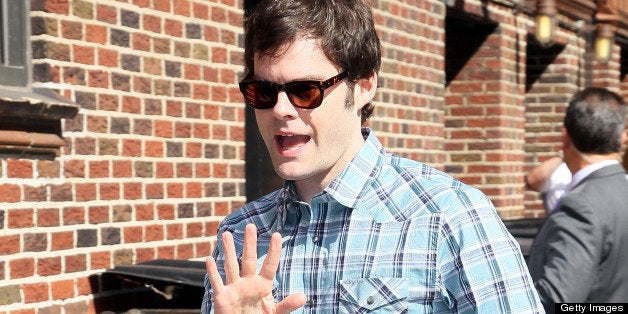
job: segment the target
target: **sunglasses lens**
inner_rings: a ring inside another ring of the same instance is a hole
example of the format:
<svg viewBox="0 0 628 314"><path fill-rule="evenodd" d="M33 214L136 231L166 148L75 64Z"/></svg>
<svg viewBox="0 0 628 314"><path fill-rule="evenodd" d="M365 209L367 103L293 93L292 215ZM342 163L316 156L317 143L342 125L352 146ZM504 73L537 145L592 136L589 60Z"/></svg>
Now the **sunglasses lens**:
<svg viewBox="0 0 628 314"><path fill-rule="evenodd" d="M277 98L277 90L270 85L257 83L252 83L245 86L243 93L248 104L257 109L266 109L271 108L275 105Z"/></svg>
<svg viewBox="0 0 628 314"><path fill-rule="evenodd" d="M315 83L307 82L296 82L292 84L287 84L286 90L290 99L295 106L302 108L315 108L321 105L321 91L319 87Z"/></svg>

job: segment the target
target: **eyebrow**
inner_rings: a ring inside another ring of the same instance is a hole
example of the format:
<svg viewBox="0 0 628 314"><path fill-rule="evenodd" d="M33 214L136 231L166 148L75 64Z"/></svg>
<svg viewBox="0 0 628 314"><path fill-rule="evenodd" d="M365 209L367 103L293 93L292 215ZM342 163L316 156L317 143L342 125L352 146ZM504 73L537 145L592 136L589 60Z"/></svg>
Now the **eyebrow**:
<svg viewBox="0 0 628 314"><path fill-rule="evenodd" d="M316 76L306 76L301 78L295 79L282 83L283 84L294 82L305 81L323 81L326 79ZM253 75L250 80L251 81L258 81L271 83L280 84L269 80L263 79L257 75Z"/></svg>

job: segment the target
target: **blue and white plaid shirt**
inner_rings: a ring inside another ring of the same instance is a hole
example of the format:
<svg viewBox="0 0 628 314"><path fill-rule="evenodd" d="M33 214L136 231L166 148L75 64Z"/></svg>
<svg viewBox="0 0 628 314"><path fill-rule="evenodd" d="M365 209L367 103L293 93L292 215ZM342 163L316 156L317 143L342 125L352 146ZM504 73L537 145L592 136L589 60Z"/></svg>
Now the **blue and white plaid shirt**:
<svg viewBox="0 0 628 314"><path fill-rule="evenodd" d="M322 192L313 198L310 206L296 198L294 182L287 181L285 187L246 205L227 217L220 225L217 245L213 254L224 281L224 255L219 235L226 231L232 231L238 254L242 251L244 226L252 222L258 227L258 272L265 257L271 234L276 231L282 234L283 241L280 264L274 282L274 298L279 301L291 294L301 292L307 296L307 304L294 313L432 313L437 312L458 313L469 312L492 313L544 313L517 243L507 231L489 199L482 193L425 164L386 153L384 149L372 131L364 129L366 140L360 151L338 177ZM201 313L211 313L213 295L206 277L206 290Z"/></svg>

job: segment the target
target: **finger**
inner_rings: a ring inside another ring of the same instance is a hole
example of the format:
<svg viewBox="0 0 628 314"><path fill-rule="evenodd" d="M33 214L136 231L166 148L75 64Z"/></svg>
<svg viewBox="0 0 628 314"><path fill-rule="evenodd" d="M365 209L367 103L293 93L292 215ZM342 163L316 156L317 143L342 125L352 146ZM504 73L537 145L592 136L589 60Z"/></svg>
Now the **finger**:
<svg viewBox="0 0 628 314"><path fill-rule="evenodd" d="M262 265L260 272L260 276L268 280L272 280L276 273L278 266L280 257L281 249L281 235L278 233L274 233L271 237L271 239L267 255Z"/></svg>
<svg viewBox="0 0 628 314"><path fill-rule="evenodd" d="M223 282L217 269L216 263L212 256L206 259L206 268L209 281L214 294L218 294L222 292L224 288Z"/></svg>
<svg viewBox="0 0 628 314"><path fill-rule="evenodd" d="M257 230L255 224L248 224L245 228L244 242L243 251L241 262L241 271L240 276L242 277L251 276L255 275L256 271L257 261Z"/></svg>
<svg viewBox="0 0 628 314"><path fill-rule="evenodd" d="M293 294L287 297L277 304L276 309L276 314L287 314L303 306L306 302L306 295L302 293L296 293L298 294Z"/></svg>
<svg viewBox="0 0 628 314"><path fill-rule="evenodd" d="M224 268L226 279L226 284L233 283L239 279L239 265L237 260L237 256L234 243L232 234L229 232L224 232L222 235L223 248L225 257L224 264Z"/></svg>

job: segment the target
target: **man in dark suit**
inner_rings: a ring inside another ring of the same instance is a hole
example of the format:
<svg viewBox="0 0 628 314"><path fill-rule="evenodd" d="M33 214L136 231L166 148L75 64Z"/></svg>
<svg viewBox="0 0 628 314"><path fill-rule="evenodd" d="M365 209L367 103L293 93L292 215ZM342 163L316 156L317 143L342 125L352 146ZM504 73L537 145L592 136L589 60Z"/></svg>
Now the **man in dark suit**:
<svg viewBox="0 0 628 314"><path fill-rule="evenodd" d="M567 108L562 135L564 160L573 175L572 182L568 185L566 194L559 202L556 209L547 218L538 232L530 253L529 270L547 312L553 314L555 303L576 302L628 302L628 203L628 180L625 172L618 160L621 146L626 140L625 126L626 116L626 105L619 95L602 88L587 88L574 95Z"/></svg>

